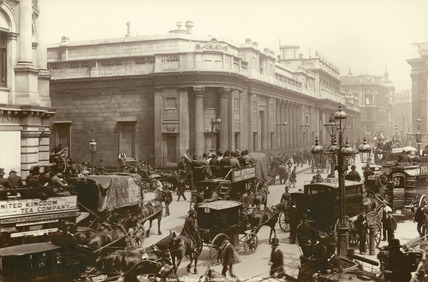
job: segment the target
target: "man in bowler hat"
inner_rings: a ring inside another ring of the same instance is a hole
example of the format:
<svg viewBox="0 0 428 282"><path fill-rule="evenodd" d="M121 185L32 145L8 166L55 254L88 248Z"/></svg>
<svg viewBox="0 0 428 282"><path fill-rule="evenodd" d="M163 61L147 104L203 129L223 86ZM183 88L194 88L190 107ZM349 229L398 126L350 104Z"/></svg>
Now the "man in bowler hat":
<svg viewBox="0 0 428 282"><path fill-rule="evenodd" d="M386 262L385 267L385 277L386 281L397 282L406 282L410 281L411 277L411 263L409 257L400 250L401 246L399 239L393 239L389 241L388 248L389 255Z"/></svg>

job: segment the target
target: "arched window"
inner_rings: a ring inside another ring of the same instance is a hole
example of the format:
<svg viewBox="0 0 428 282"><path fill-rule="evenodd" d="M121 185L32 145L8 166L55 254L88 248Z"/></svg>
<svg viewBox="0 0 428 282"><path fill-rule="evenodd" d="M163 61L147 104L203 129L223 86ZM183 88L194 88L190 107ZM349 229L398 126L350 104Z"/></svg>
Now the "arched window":
<svg viewBox="0 0 428 282"><path fill-rule="evenodd" d="M3 31L0 30L0 86L6 86L7 76L7 33Z"/></svg>

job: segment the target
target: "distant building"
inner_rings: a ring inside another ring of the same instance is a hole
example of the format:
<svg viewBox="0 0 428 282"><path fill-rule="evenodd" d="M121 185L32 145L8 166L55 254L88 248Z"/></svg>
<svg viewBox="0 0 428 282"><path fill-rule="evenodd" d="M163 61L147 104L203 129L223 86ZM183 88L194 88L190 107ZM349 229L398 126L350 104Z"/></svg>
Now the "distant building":
<svg viewBox="0 0 428 282"><path fill-rule="evenodd" d="M393 117L394 131L395 138L401 139L402 140L406 138L407 131L411 129L412 119L412 95L411 90L403 90L395 93L394 100L394 114L391 116Z"/></svg>
<svg viewBox="0 0 428 282"><path fill-rule="evenodd" d="M358 124L359 109L354 105L348 105L346 96L339 91L340 80L337 68L320 56L309 59L290 56L288 52L298 52L298 47L281 46L279 61L272 50L259 48L258 43L250 39L239 45L219 38L192 35L193 22L187 21L183 30L181 23L167 34L131 37L129 22L126 37L82 42L73 42L64 37L60 43L48 47L48 67L52 75L51 86L52 105L57 111L53 122L51 146L60 143L70 148L70 156L77 161L85 161L90 158L88 142L93 138L98 143L96 157L110 164L116 161L119 154L123 153L131 160L154 160L157 165L167 165L176 164L184 153L200 156L211 149L260 151L274 153L313 147L315 137L325 135L324 123L328 121L329 114L336 111L339 104L343 105L353 123Z"/></svg>
<svg viewBox="0 0 428 282"><path fill-rule="evenodd" d="M348 96L357 98L361 113L361 117L360 136L366 136L370 142L380 138L393 138L393 119L392 121L393 100L395 88L389 78L388 72L386 70L384 76L364 75L357 75L353 76L350 71L347 76L341 76L342 88Z"/></svg>
<svg viewBox="0 0 428 282"><path fill-rule="evenodd" d="M428 98L427 94L428 82L428 42L423 43L417 43L413 44L414 52L411 59L407 60L411 67L412 91L412 102L411 131L414 133L417 129L417 123L416 121L419 116L421 119L420 130L422 134L428 134L428 114L427 110L428 106ZM427 140L428 136L424 136L423 141L424 145L428 144Z"/></svg>
<svg viewBox="0 0 428 282"><path fill-rule="evenodd" d="M34 1L30 0L11 1L5 0L0 2L0 146L1 152L0 167L5 169L6 175L13 169L24 177L28 174L30 167L36 165L46 165L49 161L49 153L50 119L54 113L51 108L51 103L49 95L49 81L50 77L47 70L46 47L44 41L45 29L45 0Z"/></svg>

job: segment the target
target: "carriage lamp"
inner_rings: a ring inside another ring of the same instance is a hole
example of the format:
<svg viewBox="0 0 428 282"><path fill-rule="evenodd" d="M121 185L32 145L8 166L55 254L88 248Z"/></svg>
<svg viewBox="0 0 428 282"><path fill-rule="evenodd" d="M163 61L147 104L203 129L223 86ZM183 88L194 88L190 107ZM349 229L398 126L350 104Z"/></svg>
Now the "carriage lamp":
<svg viewBox="0 0 428 282"><path fill-rule="evenodd" d="M315 141L315 145L312 147L311 152L314 156L315 161L315 165L321 165L323 160L323 156L324 148L320 145L319 144L318 137L316 137Z"/></svg>
<svg viewBox="0 0 428 282"><path fill-rule="evenodd" d="M92 139L89 143L89 147L91 155L92 169L92 174L94 174L94 155L97 149L97 144L95 140L96 139Z"/></svg>
<svg viewBox="0 0 428 282"><path fill-rule="evenodd" d="M214 145L213 147L214 143L214 128L220 124L221 124L222 121L220 117L215 118L217 119L211 119L211 146L212 150L215 150Z"/></svg>
<svg viewBox="0 0 428 282"><path fill-rule="evenodd" d="M367 163L370 157L371 151L371 147L367 142L365 137L364 136L363 142L358 148L358 149L360 156L361 163Z"/></svg>

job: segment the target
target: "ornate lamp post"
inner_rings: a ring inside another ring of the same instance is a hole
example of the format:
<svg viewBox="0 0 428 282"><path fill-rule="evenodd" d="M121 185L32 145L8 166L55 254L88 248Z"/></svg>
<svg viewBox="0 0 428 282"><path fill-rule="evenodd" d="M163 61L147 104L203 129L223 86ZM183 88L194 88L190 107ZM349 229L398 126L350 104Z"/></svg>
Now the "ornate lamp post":
<svg viewBox="0 0 428 282"><path fill-rule="evenodd" d="M336 142L336 125L334 115L332 112L329 118L329 122L324 124L324 126L330 136L331 140L331 144L329 148L323 153L326 153L330 158L331 166L331 170L330 175L334 177L335 165L336 159L336 155L339 149Z"/></svg>
<svg viewBox="0 0 428 282"><path fill-rule="evenodd" d="M359 146L358 150L360 155L360 159L362 163L367 163L369 160L371 152L371 146L368 144L367 143L365 136L363 139L363 143Z"/></svg>
<svg viewBox="0 0 428 282"><path fill-rule="evenodd" d="M395 139L398 140L398 127L399 126L395 125L394 130L395 135Z"/></svg>
<svg viewBox="0 0 428 282"><path fill-rule="evenodd" d="M412 132L411 134L409 127L408 130L406 134L407 136L407 145L410 145L410 143Z"/></svg>
<svg viewBox="0 0 428 282"><path fill-rule="evenodd" d="M330 126L330 121L325 126L327 130L332 129L328 132L333 139L336 134L333 134L333 131L338 134L338 148L333 147L333 150L332 150L330 145L330 151L334 151L335 151L337 156L337 164L336 162L336 158L332 158L334 161L334 168L338 171L339 177L340 205L340 217L337 230L338 232L338 236L337 249L338 255L346 256L348 248L349 227L347 226L345 204L345 173L348 164L347 160L357 152L351 148L348 143L344 144L344 132L346 128L346 114L340 105L338 111L331 116L334 118L334 127L332 126L333 120ZM321 157L323 153L323 148L318 143L318 138L315 141L315 146L312 147L311 151L314 155L315 161L322 161ZM363 153L367 154L368 147L364 148ZM365 145L369 145L366 142Z"/></svg>
<svg viewBox="0 0 428 282"><path fill-rule="evenodd" d="M95 140L96 139L92 139L89 143L89 147L91 155L92 167L92 174L94 174L94 155L96 151L97 147L97 144Z"/></svg>
<svg viewBox="0 0 428 282"><path fill-rule="evenodd" d="M221 124L222 121L220 117L215 118L217 119L211 119L211 149L214 150L217 148L214 148L214 129L220 124Z"/></svg>

